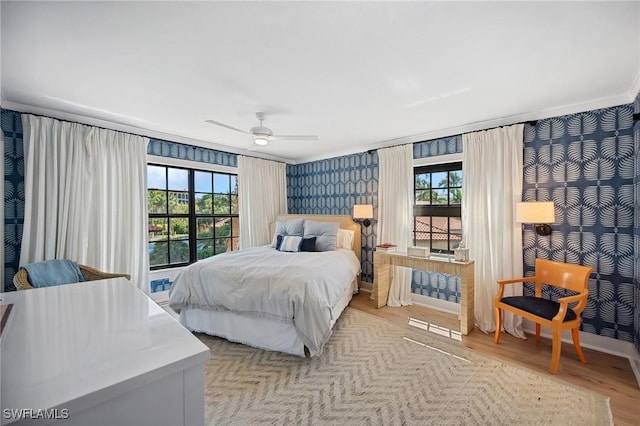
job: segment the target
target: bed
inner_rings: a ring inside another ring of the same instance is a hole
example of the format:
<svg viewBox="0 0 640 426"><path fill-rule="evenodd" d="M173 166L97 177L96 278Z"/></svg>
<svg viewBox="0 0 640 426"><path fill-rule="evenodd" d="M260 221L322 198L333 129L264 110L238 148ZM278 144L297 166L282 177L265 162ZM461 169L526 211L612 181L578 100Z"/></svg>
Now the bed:
<svg viewBox="0 0 640 426"><path fill-rule="evenodd" d="M204 333L262 349L283 352L300 356L319 356L325 343L329 339L333 326L358 289L360 269L361 241L360 227L347 215L280 215L276 223L271 225L272 244L218 255L195 263L183 269L173 282L169 295L169 304L179 315L179 320L188 330ZM286 235L302 221L306 226L304 232L316 230L319 235L310 238L321 252L286 251L292 242L306 245L310 239L301 240ZM325 228L339 228L336 249L324 245L332 231L322 234Z"/></svg>

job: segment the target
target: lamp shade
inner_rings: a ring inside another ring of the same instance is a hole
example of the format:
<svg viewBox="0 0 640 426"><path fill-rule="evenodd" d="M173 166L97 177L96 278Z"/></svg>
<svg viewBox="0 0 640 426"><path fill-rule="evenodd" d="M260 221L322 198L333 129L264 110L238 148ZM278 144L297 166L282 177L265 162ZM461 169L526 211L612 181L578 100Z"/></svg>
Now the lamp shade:
<svg viewBox="0 0 640 426"><path fill-rule="evenodd" d="M373 206L371 205L354 205L353 208L353 218L356 219L369 219L373 218Z"/></svg>
<svg viewBox="0 0 640 426"><path fill-rule="evenodd" d="M547 224L555 222L554 203L552 202L520 202L516 203L516 222L532 224Z"/></svg>

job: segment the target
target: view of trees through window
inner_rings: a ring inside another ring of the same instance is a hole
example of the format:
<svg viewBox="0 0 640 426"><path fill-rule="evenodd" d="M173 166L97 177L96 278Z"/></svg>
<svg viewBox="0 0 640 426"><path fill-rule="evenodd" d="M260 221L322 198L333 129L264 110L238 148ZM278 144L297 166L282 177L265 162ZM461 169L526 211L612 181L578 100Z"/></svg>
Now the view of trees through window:
<svg viewBox="0 0 640 426"><path fill-rule="evenodd" d="M147 168L147 182L149 221L148 221L150 266L155 269L185 265L221 253L238 249L239 241L239 229L237 183L237 175L151 164Z"/></svg>
<svg viewBox="0 0 640 426"><path fill-rule="evenodd" d="M462 239L461 209L462 195L462 162L416 167L414 171L414 225L413 229L414 245L429 247L432 252L451 253L458 247Z"/></svg>

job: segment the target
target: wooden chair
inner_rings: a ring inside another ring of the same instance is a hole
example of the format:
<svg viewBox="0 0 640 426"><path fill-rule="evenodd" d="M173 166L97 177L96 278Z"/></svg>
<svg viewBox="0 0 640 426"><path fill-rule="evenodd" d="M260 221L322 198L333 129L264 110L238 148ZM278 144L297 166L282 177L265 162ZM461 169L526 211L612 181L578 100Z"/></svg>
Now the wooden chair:
<svg viewBox="0 0 640 426"><path fill-rule="evenodd" d="M581 322L581 315L586 306L588 294L588 280L593 268L589 267L541 259L536 259L535 266L535 275L531 277L498 280L499 289L494 301L496 320L496 328L494 341L497 345L500 339L502 324L502 311L508 311L525 318L536 323L536 342L540 342L540 330L541 324L552 329L552 354L550 372L555 375L558 368L561 350L562 330L571 329L574 346L581 362L586 363L579 341L579 329ZM503 297L505 286L514 283L531 281L535 282L535 296L519 296ZM542 297L542 287L543 283L575 292L575 295L559 298L557 302ZM570 307L569 303L577 303L574 307Z"/></svg>
<svg viewBox="0 0 640 426"><path fill-rule="evenodd" d="M103 272L91 267L79 264L78 266L86 282L89 281L113 278L123 277L130 281L130 274L112 273ZM28 275L26 269L21 269L13 276L13 282L16 288L20 290L34 289L28 281Z"/></svg>

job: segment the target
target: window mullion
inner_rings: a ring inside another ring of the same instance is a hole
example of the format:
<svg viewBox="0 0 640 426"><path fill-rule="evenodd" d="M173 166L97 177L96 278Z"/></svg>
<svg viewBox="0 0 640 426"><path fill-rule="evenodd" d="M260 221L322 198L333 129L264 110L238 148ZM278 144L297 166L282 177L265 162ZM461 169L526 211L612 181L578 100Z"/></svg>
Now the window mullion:
<svg viewBox="0 0 640 426"><path fill-rule="evenodd" d="M188 227L189 231L189 263L194 263L197 259L197 251L196 228L195 199L195 180L194 176L195 174L193 169L189 169L188 187L189 201Z"/></svg>

